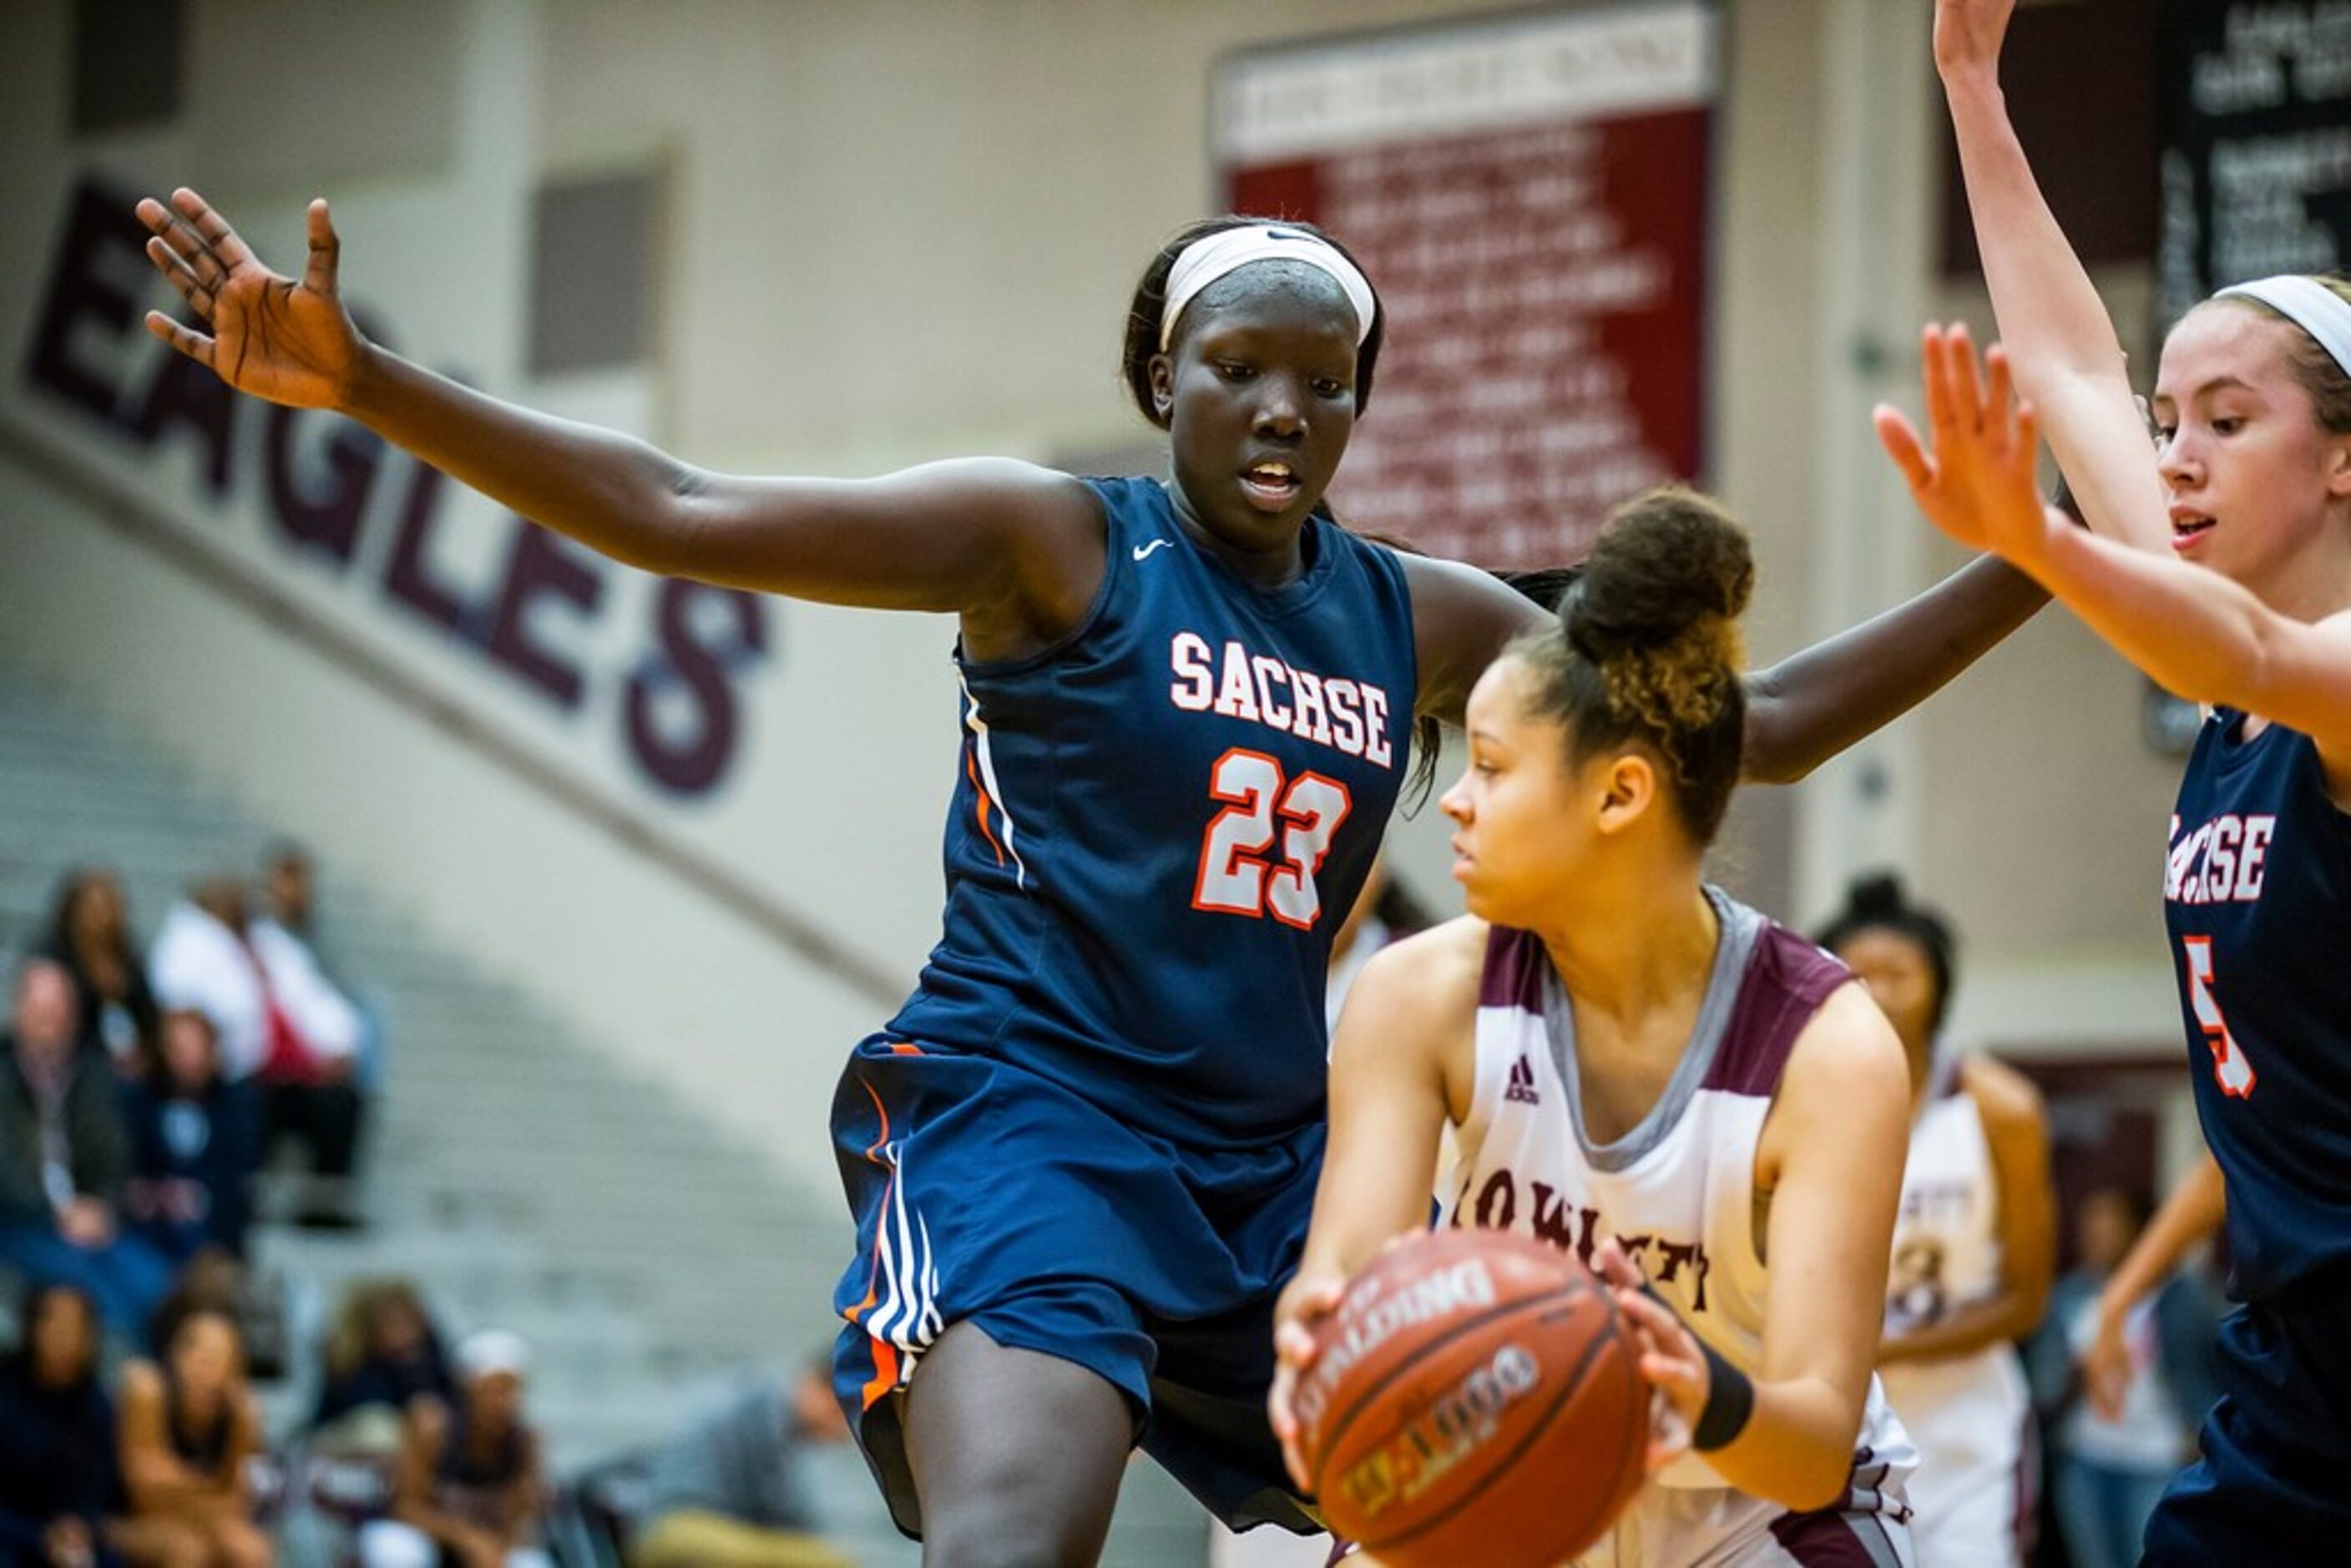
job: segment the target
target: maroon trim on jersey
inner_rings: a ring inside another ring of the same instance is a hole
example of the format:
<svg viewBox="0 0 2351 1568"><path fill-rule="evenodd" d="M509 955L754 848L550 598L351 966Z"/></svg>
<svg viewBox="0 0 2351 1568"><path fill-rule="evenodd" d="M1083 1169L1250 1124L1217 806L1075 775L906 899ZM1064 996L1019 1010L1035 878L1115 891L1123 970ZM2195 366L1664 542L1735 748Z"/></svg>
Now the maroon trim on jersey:
<svg viewBox="0 0 2351 1568"><path fill-rule="evenodd" d="M1734 1011L1700 1087L1742 1095L1767 1098L1773 1096L1793 1043L1830 994L1853 977L1849 968L1807 939L1766 920L1742 976Z"/></svg>
<svg viewBox="0 0 2351 1568"><path fill-rule="evenodd" d="M1490 927L1480 981L1479 1007L1512 1007L1541 1018L1545 1009L1544 977L1550 967L1549 953L1538 937L1525 930L1497 925Z"/></svg>
<svg viewBox="0 0 2351 1568"><path fill-rule="evenodd" d="M1888 1528L1888 1516L1880 1491L1891 1468L1865 1446L1856 1453L1847 1497L1836 1505L1803 1513L1782 1513L1770 1523L1771 1536L1795 1563L1824 1568L1886 1568L1903 1560ZM1890 1512L1895 1524L1907 1523L1907 1510L1897 1508Z"/></svg>

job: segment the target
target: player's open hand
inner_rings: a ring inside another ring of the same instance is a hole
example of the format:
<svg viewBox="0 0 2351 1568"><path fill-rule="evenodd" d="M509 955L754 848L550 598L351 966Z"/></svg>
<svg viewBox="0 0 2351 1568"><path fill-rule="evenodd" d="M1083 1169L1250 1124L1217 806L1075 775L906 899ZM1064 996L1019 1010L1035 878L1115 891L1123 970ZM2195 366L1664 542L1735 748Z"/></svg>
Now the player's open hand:
<svg viewBox="0 0 2351 1568"><path fill-rule="evenodd" d="M308 210L308 259L298 283L268 269L220 214L194 192L183 188L174 191L168 204L146 197L137 204L137 215L152 233L147 256L178 290L191 316L187 323L151 311L145 319L148 329L240 391L291 406L331 408L343 404L364 346L339 297L337 283L339 244L324 200L314 200Z"/></svg>
<svg viewBox="0 0 2351 1568"><path fill-rule="evenodd" d="M1347 1279L1334 1272L1301 1272L1284 1291L1276 1307L1274 1333L1277 1364L1268 1396L1269 1418L1282 1452L1286 1469L1301 1494L1311 1495L1315 1486L1299 1445L1301 1427L1293 1402L1299 1377L1313 1364L1319 1354L1317 1333L1322 1322L1337 1310L1345 1293Z"/></svg>
<svg viewBox="0 0 2351 1568"><path fill-rule="evenodd" d="M1965 326L1927 327L1921 340L1928 437L1897 410L1881 403L1873 416L1882 444L1900 469L1921 512L1951 538L1972 548L1995 552L2027 568L2050 537L2052 522L2035 484L2039 422L2031 405L2016 400L2006 353L1995 344L1980 363Z"/></svg>
<svg viewBox="0 0 2351 1568"><path fill-rule="evenodd" d="M1933 51L1938 68L1946 76L1971 69L1994 70L2016 0L1936 0L1933 26Z"/></svg>
<svg viewBox="0 0 2351 1568"><path fill-rule="evenodd" d="M2122 1318L2100 1311L2094 1337L2081 1355L2080 1365L2085 1395L2096 1416L2110 1423L2120 1420L2127 1392L2137 1372L2126 1337Z"/></svg>
<svg viewBox="0 0 2351 1568"><path fill-rule="evenodd" d="M1704 1355L1691 1333L1671 1308L1647 1291L1642 1272L1613 1239L1604 1239L1594 1249L1592 1267L1608 1287L1633 1333L1640 1375L1656 1389L1651 1434L1646 1455L1646 1469L1653 1475L1689 1448L1690 1436L1710 1394L1710 1374Z"/></svg>

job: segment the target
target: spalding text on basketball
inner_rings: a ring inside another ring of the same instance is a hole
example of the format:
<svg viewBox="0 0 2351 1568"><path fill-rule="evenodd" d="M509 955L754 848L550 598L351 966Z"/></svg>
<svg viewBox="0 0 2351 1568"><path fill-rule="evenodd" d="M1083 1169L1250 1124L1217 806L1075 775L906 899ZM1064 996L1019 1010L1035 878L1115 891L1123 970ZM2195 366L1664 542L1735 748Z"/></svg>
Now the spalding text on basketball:
<svg viewBox="0 0 2351 1568"><path fill-rule="evenodd" d="M1334 1388L1349 1369L1402 1329L1438 1318L1460 1309L1490 1307L1497 1299L1493 1281L1483 1261L1470 1260L1410 1280L1390 1294L1381 1294L1386 1280L1375 1274L1360 1282L1343 1302L1338 1312L1339 1334L1325 1344L1298 1392L1295 1406L1300 1420L1310 1428L1319 1425Z"/></svg>

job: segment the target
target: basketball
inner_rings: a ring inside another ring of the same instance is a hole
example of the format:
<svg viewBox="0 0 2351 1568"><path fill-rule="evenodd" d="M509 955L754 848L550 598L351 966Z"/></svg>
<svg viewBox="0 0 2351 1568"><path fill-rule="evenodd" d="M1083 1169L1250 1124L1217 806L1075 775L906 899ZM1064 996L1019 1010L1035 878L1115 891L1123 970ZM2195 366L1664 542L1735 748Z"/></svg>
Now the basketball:
<svg viewBox="0 0 2351 1568"><path fill-rule="evenodd" d="M1543 1565L1571 1558L1597 1539L1644 1480L1650 1405L1629 1331L1605 1289L1580 1264L1544 1244L1501 1232L1465 1229L1418 1235L1384 1251L1356 1276L1318 1336L1318 1354L1295 1395L1302 1449L1332 1530L1397 1568L1437 1568L1463 1563Z"/></svg>

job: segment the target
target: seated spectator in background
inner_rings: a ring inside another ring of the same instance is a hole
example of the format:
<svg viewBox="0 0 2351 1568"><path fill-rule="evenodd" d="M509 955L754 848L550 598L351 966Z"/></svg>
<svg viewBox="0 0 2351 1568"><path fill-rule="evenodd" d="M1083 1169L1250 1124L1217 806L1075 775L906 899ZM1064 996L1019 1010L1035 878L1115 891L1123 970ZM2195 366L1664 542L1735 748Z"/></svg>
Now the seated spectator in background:
<svg viewBox="0 0 2351 1568"><path fill-rule="evenodd" d="M261 1157L259 1128L252 1103L231 1088L221 1074L216 1031L203 1013L176 1008L162 1017L156 1048L144 1053L141 1072L122 1089L122 1105L131 1147L131 1176L125 1189L123 1210L132 1230L177 1265L211 1248L243 1260L251 1214L250 1184Z"/></svg>
<svg viewBox="0 0 2351 1568"><path fill-rule="evenodd" d="M131 940L123 894L115 873L100 868L78 868L60 883L48 932L37 952L63 965L74 982L78 998L80 1043L128 1076L137 1070L144 1048L152 1046L158 1025L158 1009Z"/></svg>
<svg viewBox="0 0 2351 1568"><path fill-rule="evenodd" d="M221 1568L270 1568L274 1548L256 1522L247 1479L247 1461L264 1449L259 1409L246 1381L243 1345L234 1318L216 1301L181 1294L159 1310L153 1336L158 1359L126 1363L120 1381L120 1462L134 1522L153 1540L167 1542L166 1557L173 1563L216 1563Z"/></svg>
<svg viewBox="0 0 2351 1568"><path fill-rule="evenodd" d="M325 1345L323 1376L313 1417L318 1444L341 1451L396 1448L404 1413L421 1397L454 1406L458 1396L430 1316L413 1285L403 1280L387 1279L353 1283L341 1303ZM388 1444L373 1440L371 1430L388 1428L394 1435Z"/></svg>
<svg viewBox="0 0 2351 1568"><path fill-rule="evenodd" d="M120 1492L113 1409L98 1380L99 1339L94 1302L69 1285L42 1284L28 1290L22 1301L17 1352L0 1365L0 1564L44 1568L89 1568L102 1542L122 1551L128 1543L110 1537L110 1523L120 1531Z"/></svg>
<svg viewBox="0 0 2351 1568"><path fill-rule="evenodd" d="M95 1298L107 1322L120 1333L135 1338L170 1284L170 1265L147 1244L120 1230L120 1203L129 1171L129 1148L112 1074L101 1060L78 1049L73 986L67 970L51 959L26 959L18 974L11 1030L0 1042L0 1260L29 1279L70 1283Z"/></svg>
<svg viewBox="0 0 2351 1568"><path fill-rule="evenodd" d="M267 911L262 918L304 949L313 968L351 1001L360 1017L361 1071L365 1078L378 1046L379 1023L322 939L317 912L314 862L305 848L283 840L272 847L264 862L263 891Z"/></svg>
<svg viewBox="0 0 2351 1568"><path fill-rule="evenodd" d="M269 1145L288 1135L308 1145L315 1180L297 1222L337 1227L350 1222L349 1179L353 1168L362 1105L355 1076L362 1023L357 1009L326 977L304 943L271 920L249 920L246 889L232 877L203 882L169 911L149 956L155 994L165 1006L202 1010L216 1026L223 1072L232 1083L258 1085L265 1140Z"/></svg>
<svg viewBox="0 0 2351 1568"><path fill-rule="evenodd" d="M320 939L316 904L315 862L307 849L288 840L273 844L264 861L262 891L267 907L265 918L304 945L317 967L341 987L342 979Z"/></svg>
<svg viewBox="0 0 2351 1568"><path fill-rule="evenodd" d="M2125 1189L2110 1186L2086 1196L2075 1214L2077 1265L2055 1283L2043 1323L2029 1347L2028 1363L2051 1453L2053 1510L2074 1568L2126 1568L2139 1561L2144 1525L2168 1482L2193 1453L2197 1425L2218 1396L2214 1354L2219 1307L2207 1282L2194 1273L2179 1272L2132 1312L2124 1330L2135 1373L2118 1419L2102 1417L2087 1396L2079 1364L2096 1332L2101 1291L2107 1278L2128 1252L2147 1217L2144 1200Z"/></svg>
<svg viewBox="0 0 2351 1568"><path fill-rule="evenodd" d="M788 1380L762 1379L653 1452L647 1466L645 1505L627 1556L631 1568L847 1568L851 1559L819 1538L797 1459L806 1445L840 1443L848 1437L847 1423L833 1391L829 1351Z"/></svg>
<svg viewBox="0 0 2351 1568"><path fill-rule="evenodd" d="M414 1400L407 1409L391 1519L370 1521L359 1533L361 1568L432 1568L442 1563L459 1568L550 1568L552 1559L535 1543L545 1504L538 1437L524 1416L527 1352L519 1338L501 1331L484 1331L470 1336L458 1346L459 1394L453 1406L430 1399Z"/></svg>

